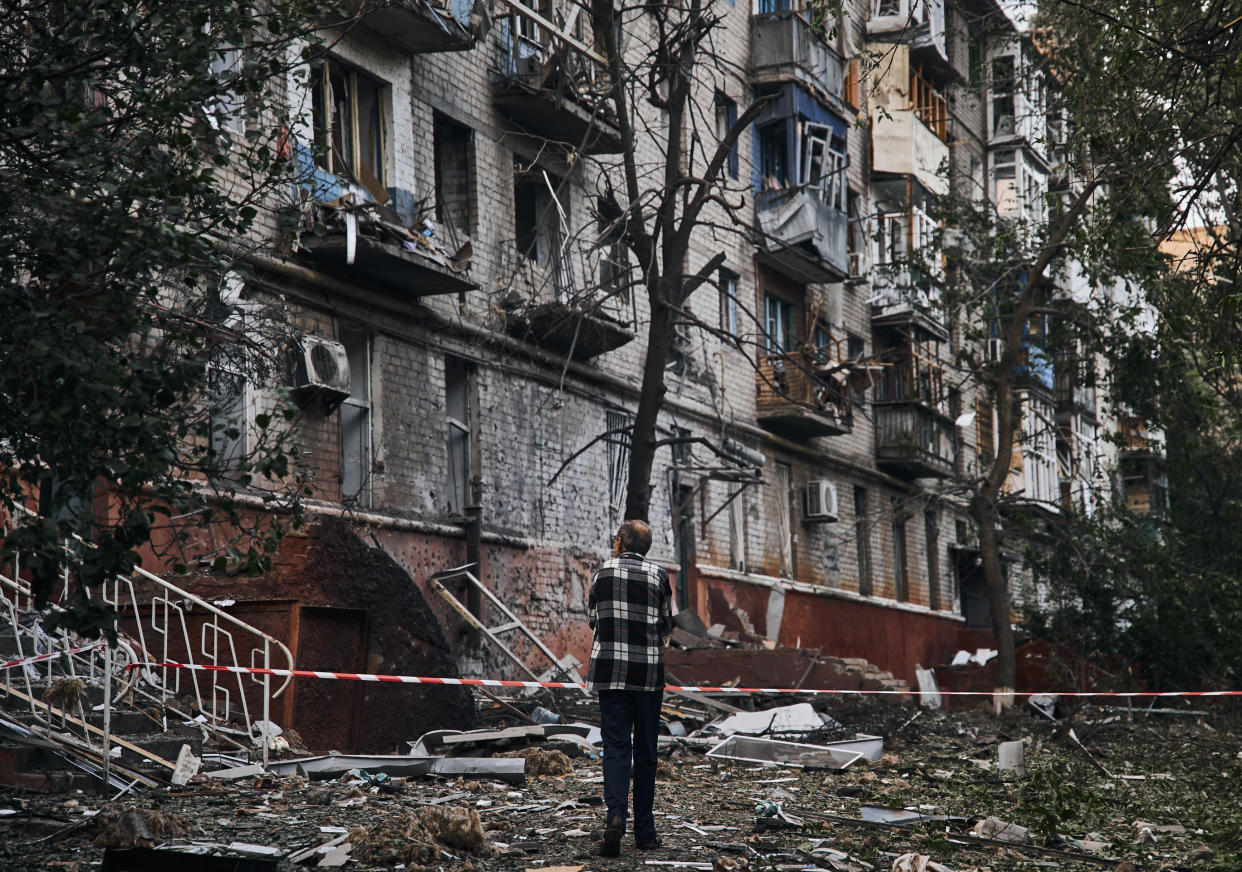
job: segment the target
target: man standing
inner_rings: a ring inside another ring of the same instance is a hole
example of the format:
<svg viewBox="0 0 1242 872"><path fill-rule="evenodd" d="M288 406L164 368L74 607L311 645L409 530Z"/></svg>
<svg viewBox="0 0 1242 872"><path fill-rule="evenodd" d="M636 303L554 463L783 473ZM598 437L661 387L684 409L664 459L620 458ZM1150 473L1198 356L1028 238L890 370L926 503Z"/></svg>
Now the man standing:
<svg viewBox="0 0 1242 872"><path fill-rule="evenodd" d="M628 519L621 524L613 541L614 558L605 561L595 573L588 600L590 626L595 632L587 679L589 686L598 692L602 725L604 785L607 820L600 856L619 857L621 840L625 832L632 760L635 845L641 850L660 847L653 815L660 711L665 680L664 667L665 637L672 632L671 589L667 571L644 558L651 545L651 531L645 522Z"/></svg>

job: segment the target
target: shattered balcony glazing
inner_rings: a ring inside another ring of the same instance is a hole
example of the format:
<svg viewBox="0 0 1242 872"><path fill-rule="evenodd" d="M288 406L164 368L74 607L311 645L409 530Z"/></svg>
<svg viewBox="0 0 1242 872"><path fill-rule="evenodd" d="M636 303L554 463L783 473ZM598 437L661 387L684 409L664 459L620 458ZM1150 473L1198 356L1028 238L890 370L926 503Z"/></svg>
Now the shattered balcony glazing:
<svg viewBox="0 0 1242 872"><path fill-rule="evenodd" d="M763 355L756 374L756 418L759 424L769 430L785 435L799 437L833 436L848 433L853 429L853 411L849 401L848 387L826 371L830 368L823 354L809 350Z"/></svg>
<svg viewBox="0 0 1242 872"><path fill-rule="evenodd" d="M587 154L619 153L622 149L619 132L608 96L610 87L603 59L588 46L590 40L583 25L581 38L572 33L581 13L579 8L573 7L569 25L561 29L527 7L515 2L503 7L514 13L496 21L497 47L492 100L502 113L531 132Z"/></svg>
<svg viewBox="0 0 1242 872"><path fill-rule="evenodd" d="M756 215L766 249L764 259L772 263L785 273L805 282L839 281L849 274L849 257L847 247L847 218L845 212L825 201L823 187L809 184L796 187L760 191L755 194Z"/></svg>
<svg viewBox="0 0 1242 872"><path fill-rule="evenodd" d="M754 14L751 23L751 79L756 84L796 81L810 88L820 100L841 107L845 72L845 61L816 34L801 13L793 11Z"/></svg>
<svg viewBox="0 0 1242 872"><path fill-rule="evenodd" d="M579 258L556 244L545 248L537 242L534 250L524 252L513 242L505 247L502 275L508 291L501 299L506 333L576 359L587 360L622 346L634 339L635 317L631 283L634 275L610 257ZM599 263L599 275L588 275L584 264Z"/></svg>

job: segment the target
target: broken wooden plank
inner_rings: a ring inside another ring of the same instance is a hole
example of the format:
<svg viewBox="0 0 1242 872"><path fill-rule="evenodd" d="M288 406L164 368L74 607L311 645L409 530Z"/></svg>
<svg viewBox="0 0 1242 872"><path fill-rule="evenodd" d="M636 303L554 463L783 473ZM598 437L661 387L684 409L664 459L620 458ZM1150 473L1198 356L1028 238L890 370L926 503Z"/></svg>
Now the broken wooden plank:
<svg viewBox="0 0 1242 872"><path fill-rule="evenodd" d="M65 720L91 733L103 737L103 730L49 705L42 701L30 696L0 681L0 690L31 704L49 714L55 714L63 716ZM176 764L125 740L111 737L111 743L129 750L150 761L158 764L172 771L176 769Z"/></svg>

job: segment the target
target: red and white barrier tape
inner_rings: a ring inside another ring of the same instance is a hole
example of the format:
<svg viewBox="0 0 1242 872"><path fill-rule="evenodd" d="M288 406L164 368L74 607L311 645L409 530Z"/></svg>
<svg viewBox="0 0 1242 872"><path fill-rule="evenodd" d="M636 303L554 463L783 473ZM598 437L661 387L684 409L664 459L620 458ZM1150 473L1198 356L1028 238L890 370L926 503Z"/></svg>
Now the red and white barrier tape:
<svg viewBox="0 0 1242 872"><path fill-rule="evenodd" d="M105 647L107 643L103 641L72 649L47 653L19 659L0 664L0 670L14 668L58 658L62 656L76 654Z"/></svg>
<svg viewBox="0 0 1242 872"><path fill-rule="evenodd" d="M568 689L589 689L586 684L566 682L404 676L196 664L186 664L175 662L130 663L126 668L170 668L245 674L411 684L461 686ZM860 695L918 695L920 690L900 690L824 689L667 685L667 691L746 693L755 694ZM1055 692L1056 696L1069 697L1136 698L1242 696L1242 690L1206 691ZM940 691L941 696L994 696L993 691ZM1014 692L1014 696L1024 697L1055 693L1050 691Z"/></svg>

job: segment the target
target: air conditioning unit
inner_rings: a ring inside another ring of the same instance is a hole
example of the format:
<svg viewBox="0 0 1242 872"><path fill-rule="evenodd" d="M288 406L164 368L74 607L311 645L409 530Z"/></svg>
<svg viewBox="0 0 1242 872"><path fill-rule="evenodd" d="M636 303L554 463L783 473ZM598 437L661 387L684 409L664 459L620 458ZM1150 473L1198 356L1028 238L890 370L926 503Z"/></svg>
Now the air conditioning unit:
<svg viewBox="0 0 1242 872"><path fill-rule="evenodd" d="M350 392L350 370L346 349L341 343L318 336L307 336L302 339L298 354L294 390L294 396L303 403L313 400L321 401L326 414L337 408Z"/></svg>
<svg viewBox="0 0 1242 872"><path fill-rule="evenodd" d="M859 279L863 278L864 265L860 251L848 252L848 271L851 279Z"/></svg>
<svg viewBox="0 0 1242 872"><path fill-rule="evenodd" d="M836 486L832 482L825 480L816 480L808 483L803 492L803 521L808 522L834 522L838 520L838 498Z"/></svg>

